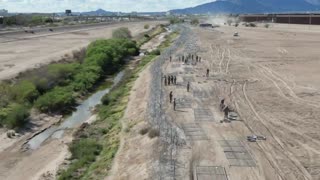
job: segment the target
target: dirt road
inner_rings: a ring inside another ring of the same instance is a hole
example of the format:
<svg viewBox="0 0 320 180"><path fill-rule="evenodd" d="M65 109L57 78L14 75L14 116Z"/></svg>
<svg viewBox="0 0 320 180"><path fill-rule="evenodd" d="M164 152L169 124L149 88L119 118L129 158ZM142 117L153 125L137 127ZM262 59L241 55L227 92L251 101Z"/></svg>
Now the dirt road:
<svg viewBox="0 0 320 180"><path fill-rule="evenodd" d="M79 30L74 30L59 32L53 32L51 33L45 32L27 35L23 34L4 35L0 35L0 80L7 79L13 77L22 71L55 61L60 60L66 56L71 56L72 51L85 47L91 42L100 38L110 38L114 29L121 27L128 27L131 31L133 36L148 30L143 28L145 24L149 24L151 28L158 24L166 23L162 21L149 21L147 22L127 22L103 26L82 28Z"/></svg>
<svg viewBox="0 0 320 180"><path fill-rule="evenodd" d="M188 44L184 44L179 51L174 52L174 61L165 63L162 70L164 75L176 75L178 79L178 85L172 86L165 86L165 113L170 117L172 124L176 124L185 132L187 145L180 148L176 158L172 158L178 165L170 166L168 177L175 176L176 179L189 179L192 175L195 179L202 180L213 178L220 179L273 180L277 179L290 180L320 179L320 124L319 120L320 94L320 65L318 48L320 44L320 32L301 28L296 32L285 30L281 26L268 29L264 28L238 28L225 26L215 29L207 29L193 28L193 40ZM187 46L198 46L199 51L195 51L203 60L196 65L184 64L178 61L178 56L194 53L188 50ZM219 106L222 99L236 114L237 119L229 122L219 122L224 119L224 114L220 111ZM249 143L246 138L250 135L264 135L267 139ZM177 101L177 110L173 111L173 105L168 102L168 95L171 90ZM191 82L191 91L187 93L186 86L187 82ZM234 32L238 32L240 37L233 37ZM209 77L206 77L206 69L210 70Z"/></svg>

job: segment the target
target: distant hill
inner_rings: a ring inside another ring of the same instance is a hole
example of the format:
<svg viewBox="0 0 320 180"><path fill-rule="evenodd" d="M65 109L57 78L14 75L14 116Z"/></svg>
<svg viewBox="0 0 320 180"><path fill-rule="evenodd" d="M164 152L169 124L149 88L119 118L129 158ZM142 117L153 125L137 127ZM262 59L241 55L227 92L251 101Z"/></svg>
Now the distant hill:
<svg viewBox="0 0 320 180"><path fill-rule="evenodd" d="M84 12L80 13L84 15L95 16L110 15L114 14L114 12L106 11L102 9L99 9L95 11Z"/></svg>
<svg viewBox="0 0 320 180"><path fill-rule="evenodd" d="M316 11L320 10L319 0L217 0L217 1L189 8L172 10L169 12L177 14L205 14L210 13L208 14L227 13L268 13L291 12L297 12Z"/></svg>

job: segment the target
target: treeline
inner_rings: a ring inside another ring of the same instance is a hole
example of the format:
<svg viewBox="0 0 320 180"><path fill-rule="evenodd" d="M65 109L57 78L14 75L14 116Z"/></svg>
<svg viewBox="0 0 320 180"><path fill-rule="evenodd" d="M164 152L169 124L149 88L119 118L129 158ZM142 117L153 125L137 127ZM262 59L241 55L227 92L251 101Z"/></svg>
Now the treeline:
<svg viewBox="0 0 320 180"><path fill-rule="evenodd" d="M55 20L48 16L34 15L30 15L21 14L12 16L4 17L3 20L3 24L6 25L10 26L14 25L23 26L29 26L42 25L44 24L56 22L58 20Z"/></svg>
<svg viewBox="0 0 320 180"><path fill-rule="evenodd" d="M11 128L21 127L26 121L32 107L34 107L40 111L46 113L51 113L68 110L76 104L75 99L88 93L94 86L98 82L106 75L112 75L119 71L125 63L125 56L137 55L139 51L136 42L129 39L119 38L113 38L115 39L102 40L98 40L90 44L88 48L83 62L66 63L49 65L42 70L30 75L30 77L24 78L13 84L4 82L0 83L0 126L4 126Z"/></svg>
<svg viewBox="0 0 320 180"><path fill-rule="evenodd" d="M156 53L150 53L143 57L139 63L134 63L132 68L126 68L124 77L118 85L102 98L102 104L97 107L99 118L89 126L77 131L72 142L69 147L69 149L72 155L70 159L71 162L69 167L58 172L58 180L95 179L103 179L112 167L112 162L118 150L120 143L120 139L119 134L121 130L121 126L120 119L123 118L129 99L130 92L141 71L160 54ZM174 32L164 38L166 39L158 48L159 51L163 50L171 45L171 44L177 36L179 32ZM129 123L128 127L123 130L128 133L134 125Z"/></svg>

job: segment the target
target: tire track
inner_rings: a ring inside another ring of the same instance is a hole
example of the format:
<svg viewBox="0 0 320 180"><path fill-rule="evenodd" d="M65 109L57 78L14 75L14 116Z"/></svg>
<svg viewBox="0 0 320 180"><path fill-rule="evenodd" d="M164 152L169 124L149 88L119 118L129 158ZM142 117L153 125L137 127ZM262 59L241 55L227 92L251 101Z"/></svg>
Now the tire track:
<svg viewBox="0 0 320 180"><path fill-rule="evenodd" d="M291 97L296 99L296 100L301 102L301 101L306 103L308 105L318 108L320 108L320 106L316 103L311 101L305 100L297 96L293 90L280 76L280 75L275 72L269 68L264 66L259 66L262 68L266 70L270 75L272 77L276 80L280 81L283 85L285 89L286 88L288 90Z"/></svg>
<svg viewBox="0 0 320 180"><path fill-rule="evenodd" d="M243 93L244 96L247 103L251 110L254 114L271 136L281 148L282 150L282 152L293 164L302 174L304 179L312 179L311 175L307 172L307 171L301 164L298 160L292 158L294 157L291 152L287 151L284 145L280 140L279 138L274 135L271 131L268 126L257 112L248 97L246 93L246 86L247 82L245 82L242 89Z"/></svg>

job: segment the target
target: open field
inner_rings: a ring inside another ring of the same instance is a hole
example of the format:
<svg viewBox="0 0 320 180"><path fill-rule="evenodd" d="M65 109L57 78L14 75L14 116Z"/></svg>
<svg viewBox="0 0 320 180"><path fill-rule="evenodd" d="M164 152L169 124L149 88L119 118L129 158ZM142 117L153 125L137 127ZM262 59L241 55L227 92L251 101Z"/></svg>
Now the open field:
<svg viewBox="0 0 320 180"><path fill-rule="evenodd" d="M152 82L151 89L156 95L152 97L149 106L151 112L150 123L161 130L161 137L163 141L154 148L154 153L160 161L154 166L153 177L184 179L192 178L202 180L215 178L220 179L273 180L278 179L289 180L320 179L320 115L318 111L320 106L320 63L319 58L320 32L299 27L297 32L284 29L280 26L268 28L239 28L223 26L216 29L209 29L191 28L190 32L182 33L182 45L178 45L165 55L161 69L154 66L153 72L154 80L162 81L160 75L177 75L178 86L165 86ZM220 111L219 107L221 99L237 114L237 118L229 123L220 121L224 119L224 114ZM202 61L196 65L184 64L178 61L178 57L189 53L195 53L202 57ZM248 142L246 138L250 135L260 135L266 137L266 141ZM173 105L168 102L170 90L177 99L177 110L173 111ZM191 91L187 93L186 86L188 80L191 84ZM162 107L157 105L159 95L162 99ZM211 71L209 77L205 77L207 68ZM240 37L233 37L234 32L238 32ZM169 55L173 55L173 61L169 62ZM155 90L162 88L162 93Z"/></svg>
<svg viewBox="0 0 320 180"><path fill-rule="evenodd" d="M71 52L87 46L91 42L100 38L110 38L113 30L120 27L128 27L131 31L133 36L148 30L143 28L145 24L150 24L151 28L158 24L166 22L161 21L146 21L144 22L128 22L113 24L108 24L104 26L88 26L77 29L62 29L56 32L38 32L34 34L27 33L0 34L0 80L7 79L13 77L19 73L32 68L55 61L62 59L62 57L71 57Z"/></svg>

